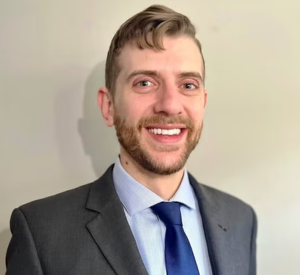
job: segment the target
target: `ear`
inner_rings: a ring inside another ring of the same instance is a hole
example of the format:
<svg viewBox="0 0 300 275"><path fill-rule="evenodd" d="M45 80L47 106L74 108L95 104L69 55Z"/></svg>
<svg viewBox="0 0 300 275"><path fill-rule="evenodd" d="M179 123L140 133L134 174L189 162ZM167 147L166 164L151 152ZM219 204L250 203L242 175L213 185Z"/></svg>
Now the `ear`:
<svg viewBox="0 0 300 275"><path fill-rule="evenodd" d="M114 124L114 107L112 97L110 93L106 87L102 87L98 92L97 101L106 125L110 127L112 127Z"/></svg>

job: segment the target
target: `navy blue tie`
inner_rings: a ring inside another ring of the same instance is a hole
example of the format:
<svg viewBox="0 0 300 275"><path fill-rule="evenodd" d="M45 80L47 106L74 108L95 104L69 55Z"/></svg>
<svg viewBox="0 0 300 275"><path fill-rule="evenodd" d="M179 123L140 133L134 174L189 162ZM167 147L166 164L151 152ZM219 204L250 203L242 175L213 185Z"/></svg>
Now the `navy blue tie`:
<svg viewBox="0 0 300 275"><path fill-rule="evenodd" d="M188 239L183 229L180 208L180 204L176 202L162 202L151 207L153 211L160 219L164 223L166 227L165 246L165 260L167 272L168 275L199 275L199 273L196 262L194 257L193 252Z"/></svg>

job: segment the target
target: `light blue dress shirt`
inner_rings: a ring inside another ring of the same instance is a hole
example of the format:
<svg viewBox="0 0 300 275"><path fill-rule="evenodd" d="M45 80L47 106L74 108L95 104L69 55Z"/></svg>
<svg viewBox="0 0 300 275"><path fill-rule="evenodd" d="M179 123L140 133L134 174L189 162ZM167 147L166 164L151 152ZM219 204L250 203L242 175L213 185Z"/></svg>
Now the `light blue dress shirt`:
<svg viewBox="0 0 300 275"><path fill-rule="evenodd" d="M164 245L166 228L164 224L153 212L150 207L165 200L164 200L153 192L138 182L127 173L122 166L118 157L113 170L113 179L117 193L123 205L125 214L137 244L138 249L144 264L149 275L167 275L164 256ZM183 179L179 188L173 197L169 201L182 203L181 210L183 227L191 245L199 271L201 275L212 275L211 266L209 258L205 236L201 217L198 204L193 190L190 184L187 171L185 170Z"/></svg>

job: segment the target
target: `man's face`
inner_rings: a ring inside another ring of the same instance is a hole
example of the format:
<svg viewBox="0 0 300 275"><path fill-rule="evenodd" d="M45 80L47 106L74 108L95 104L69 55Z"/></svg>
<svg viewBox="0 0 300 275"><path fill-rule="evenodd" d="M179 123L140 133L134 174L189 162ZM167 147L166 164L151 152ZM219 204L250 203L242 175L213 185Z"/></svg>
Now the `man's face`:
<svg viewBox="0 0 300 275"><path fill-rule="evenodd" d="M117 79L114 103L114 122L118 138L122 147L121 151L145 169L156 174L167 175L174 173L183 168L188 157L199 141L203 124L203 119L206 102L206 93L203 82L203 61L197 45L191 38L185 37L171 38L165 37L163 43L166 51L155 51L148 49L142 50L131 44L125 45L119 57L119 62L121 70Z"/></svg>

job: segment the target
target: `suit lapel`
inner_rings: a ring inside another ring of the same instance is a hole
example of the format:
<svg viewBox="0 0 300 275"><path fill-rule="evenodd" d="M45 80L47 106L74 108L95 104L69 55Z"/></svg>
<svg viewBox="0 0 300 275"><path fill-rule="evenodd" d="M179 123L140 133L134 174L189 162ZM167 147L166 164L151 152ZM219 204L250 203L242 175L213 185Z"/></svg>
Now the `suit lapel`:
<svg viewBox="0 0 300 275"><path fill-rule="evenodd" d="M219 205L217 200L213 197L213 192L207 192L206 188L198 183L190 174L190 182L194 189L196 196L198 200L200 210L209 253L212 269L214 275L235 275L234 271L230 274L224 273L224 266L237 260L238 259L231 258L235 256L230 254L230 247L232 238L230 221L228 221L228 215L225 214L222 209Z"/></svg>
<svg viewBox="0 0 300 275"><path fill-rule="evenodd" d="M95 211L99 213L92 221L87 224L87 228L98 246L117 275L131 275L136 274L143 275L147 275L147 273L138 250L135 240L128 223L121 203L118 197L113 183L112 174L113 165L111 166L101 178L94 182L91 186L86 208Z"/></svg>

